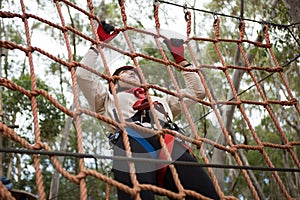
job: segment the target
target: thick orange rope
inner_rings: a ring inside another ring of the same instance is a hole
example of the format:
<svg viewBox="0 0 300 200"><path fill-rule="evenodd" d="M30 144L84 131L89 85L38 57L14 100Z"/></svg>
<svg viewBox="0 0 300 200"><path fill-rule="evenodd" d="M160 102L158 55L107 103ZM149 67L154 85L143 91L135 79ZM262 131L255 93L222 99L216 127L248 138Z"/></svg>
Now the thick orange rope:
<svg viewBox="0 0 300 200"><path fill-rule="evenodd" d="M154 4L154 16L156 33L145 31L128 25L124 0L119 1L123 25L119 30L124 37L129 48L129 52L99 41L94 21L101 22L94 13L94 8L91 0L87 0L89 11L84 10L68 0L54 0L61 24L56 24L27 12L24 2L20 0L22 14L5 11L0 11L1 18L19 18L23 20L26 36L26 47L10 41L0 40L0 46L7 49L23 51L26 55L30 66L31 89L27 90L11 81L0 77L0 85L8 89L17 91L28 97L31 102L35 140L34 145L20 137L15 131L4 124L0 122L0 131L4 136L28 149L51 151L51 148L41 140L39 125L38 108L36 97L41 94L58 109L74 119L77 133L77 143L78 153L84 153L81 123L80 116L84 114L101 120L123 130L124 134L123 140L128 158L132 157L129 139L125 128L129 126L143 131L142 127L126 122L122 115L120 105L112 82L120 77L112 77L102 47L109 48L131 58L141 77L143 83L136 85L145 88L147 93L150 88L178 97L184 114L190 126L194 138L190 138L162 128L155 113L151 98L148 99L158 131L150 130L151 133L158 136L163 150L167 156L167 160L173 160L161 135L167 133L178 137L198 147L200 156L204 163L209 164L209 160L201 145L207 144L231 154L238 166L244 166L242 159L238 153L239 150L251 150L258 151L264 158L267 165L271 168L275 167L266 151L265 147L280 149L288 152L294 163L295 167L300 168L300 162L293 147L300 147L300 141L289 141L280 125L275 113L271 108L272 104L294 107L300 117L300 111L298 101L293 95L284 76L283 71L274 54L268 33L268 26L265 26L265 43L252 41L244 39L245 31L245 23L241 21L240 35L239 39L220 38L220 18L216 19L213 25L214 31L214 38L202 38L191 35L191 13L187 10L185 16L187 24L186 39L185 43L196 69L188 69L168 60L159 40L168 38L160 33L160 23L158 15L159 9L159 3ZM182 199L187 195L200 199L208 199L193 191L185 189L181 184L174 165L170 165L172 175L179 192L175 193L157 186L138 183L134 162L129 162L130 174L133 187L129 187L97 171L88 169L85 165L83 157L78 159L80 171L78 174L72 174L64 169L55 156L51 156L50 160L57 171L70 181L80 185L80 199L87 200L86 177L91 176L106 182L106 196L108 200L111 186L116 187L128 193L136 199L140 199L140 190L149 190L176 199ZM75 73L75 67L81 67L106 80L110 84L116 103L117 112L120 117L120 123L89 110L84 109L80 106ZM54 98L45 91L38 88L36 84L35 67L32 56L33 52L37 52L66 67L70 72L74 97L75 112L62 105ZM41 49L31 45L31 37L28 21L29 17L59 30L63 33L68 55L68 60L63 60ZM183 100L186 97L211 108L218 120L222 134L224 134L227 145L222 145L199 135L189 111ZM107 74L103 74L98 71L73 60L73 54L68 35L71 31L83 39L96 44L101 44L99 51ZM255 144L250 145L233 143L229 132L226 128L218 108L219 105L235 105L243 117L253 137ZM245 104L257 105L265 108L274 124L282 140L283 144L275 144L261 140L250 121L245 109ZM138 57L150 60L165 65L170 78L175 87L175 91L168 90L147 82L137 60ZM254 75L254 70L278 73L288 94L288 100L271 100L267 98ZM197 73L207 94L207 100L203 100L180 93L180 89L172 70L172 66L181 70ZM200 69L208 69L222 71L225 76L234 97L233 101L214 100L208 87L207 82ZM240 99L231 79L230 70L244 70L251 78L259 94L262 101L244 100ZM95 37L93 38L85 35L74 28L66 25L61 9L61 3L70 6L88 17ZM127 34L128 30L144 34L153 37L163 59L156 58L136 52ZM198 64L190 42L208 42L213 43L222 66L214 66L206 64ZM244 43L269 50L274 66L263 67L251 65L243 48ZM233 43L237 45L246 64L245 66L236 66L227 64L219 47L219 43ZM38 155L33 155L35 172L39 199L46 199L42 174L40 167L41 163ZM278 172L273 170L272 174L282 193L286 199L294 199L287 190ZM238 199L235 197L225 195L220 187L212 169L208 168L208 172L218 193L222 199ZM258 193L253 184L247 171L243 168L241 172L254 199L259 199ZM4 199L14 199L0 182L0 197Z"/></svg>

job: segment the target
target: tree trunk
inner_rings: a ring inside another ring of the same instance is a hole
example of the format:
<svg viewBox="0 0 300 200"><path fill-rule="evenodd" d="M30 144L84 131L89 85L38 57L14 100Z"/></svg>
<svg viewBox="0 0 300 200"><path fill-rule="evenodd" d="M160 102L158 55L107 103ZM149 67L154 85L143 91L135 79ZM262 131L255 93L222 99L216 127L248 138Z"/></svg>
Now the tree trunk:
<svg viewBox="0 0 300 200"><path fill-rule="evenodd" d="M4 121L2 107L2 87L0 87L0 123L3 123ZM4 176L3 175L3 153L0 152L0 177ZM1 46L0 48L0 77L2 77L2 58L3 54L2 52L3 48ZM0 147L2 150L3 146L3 136L1 132L0 134ZM0 22L0 39L2 39L2 22ZM2 5L2 1L0 0L0 6Z"/></svg>
<svg viewBox="0 0 300 200"><path fill-rule="evenodd" d="M232 105L226 105L225 108L223 112L223 119L226 129L232 137L233 138L235 137L232 131L232 123L234 112L236 106ZM216 148L215 147L212 158L212 163L221 164L225 164L226 160L226 153ZM240 82L245 71L243 70L234 70L232 81L236 90L238 93L240 85ZM258 182L253 172L250 170L248 173L253 183L253 184L257 191L261 199L265 199L264 195ZM218 180L221 187L224 187L224 169L219 169L217 168L213 171L215 171L216 177L218 177ZM249 60L250 64L256 53L252 50L254 49L249 49L247 53L247 59ZM248 162L246 157L243 153L242 151L238 151L240 157L244 165L248 165ZM226 145L225 137L224 134L220 134L220 137L218 143L224 145ZM262 42L264 38L260 35L259 35L256 40L256 42ZM233 95L231 91L230 91L228 95L228 99L232 99ZM245 66L245 62L243 60L242 66Z"/></svg>
<svg viewBox="0 0 300 200"><path fill-rule="evenodd" d="M57 200L59 188L59 178L60 174L56 169L54 173L53 172L51 183L49 195L49 199L56 200ZM68 117L62 134L62 138L60 146L60 150L61 152L65 152L67 147L67 143L72 123L72 118L70 117ZM58 161L61 163L62 163L64 158L62 157L58 157ZM71 110L75 109L74 108L74 105L72 105Z"/></svg>
<svg viewBox="0 0 300 200"><path fill-rule="evenodd" d="M0 86L0 123L3 123L3 119L2 104L2 89ZM3 155L5 154L0 152L0 177L4 176L3 175ZM3 149L3 136L1 132L0 133L0 149ZM1 56L0 58L0 72L1 70ZM1 71L0 73L1 74ZM0 76L1 78L1 75Z"/></svg>
<svg viewBox="0 0 300 200"><path fill-rule="evenodd" d="M290 15L294 23L299 23L300 21L300 5L299 0L283 0L284 3L289 12ZM300 24L297 24L296 26L296 28L297 26L300 31Z"/></svg>
<svg viewBox="0 0 300 200"><path fill-rule="evenodd" d="M234 112L236 106L232 105L225 105L222 116L226 129L233 138L236 137L232 133L232 124ZM214 147L212 159L212 163L217 164L226 164L226 153ZM246 70L240 70L236 69L233 73L232 80L235 90L239 93L240 82ZM251 179L253 184L257 191L261 199L265 199L263 192L253 172L251 171L247 171ZM224 179L225 181L224 173L224 169L214 168L214 172L218 180L220 187L224 189ZM256 53L252 47L247 51L246 56L250 63L252 62ZM235 65L247 66L246 65L244 58L241 64L239 60L240 56L240 52L238 48L235 57ZM244 155L242 151L238 151L240 157L244 165L247 165L248 163L246 156ZM225 135L221 133L219 138L218 143L222 145L226 145ZM260 33L256 38L256 42L262 42L264 38ZM227 99L232 99L233 97L232 91L230 89ZM271 3L274 5L278 2L275 0ZM270 18L275 14L274 10L270 17Z"/></svg>
<svg viewBox="0 0 300 200"><path fill-rule="evenodd" d="M288 191L291 195L291 196L295 197L299 196L299 187L297 187L295 180L297 181L297 180L299 177L299 175L298 177L296 173L295 179L293 177L291 172L287 172L285 173L286 175L286 184ZM286 151L285 151L283 155L284 165L285 168L290 168L290 166L288 160L288 155Z"/></svg>

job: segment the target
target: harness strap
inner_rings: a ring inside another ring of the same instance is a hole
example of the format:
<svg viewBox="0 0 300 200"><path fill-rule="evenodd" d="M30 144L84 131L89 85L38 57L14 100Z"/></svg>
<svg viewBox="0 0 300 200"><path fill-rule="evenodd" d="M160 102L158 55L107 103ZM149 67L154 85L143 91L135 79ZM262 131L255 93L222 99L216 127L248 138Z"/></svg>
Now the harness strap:
<svg viewBox="0 0 300 200"><path fill-rule="evenodd" d="M161 148L160 153L158 156L154 147L142 136L136 131L133 129L129 127L127 127L126 130L129 136L131 137L139 143L147 152L153 159L167 160L167 157L165 153ZM158 185L159 187L163 187L164 185L164 179L166 171L168 166L167 164L163 164L161 168L157 171L157 175ZM164 136L164 140L167 148L167 150L172 156L172 153L174 145L175 140L174 136L169 134L165 134ZM191 153L192 153L191 149L186 145L184 143L180 143Z"/></svg>
<svg viewBox="0 0 300 200"><path fill-rule="evenodd" d="M167 134L164 135L164 140L167 147L168 152L172 155L173 148L174 144L174 136ZM165 163L162 168L158 170L157 174L158 176L158 186L163 187L164 183L164 179L167 168L167 166ZM162 149L159 156L159 158L162 160L166 160L167 158L165 153Z"/></svg>
<svg viewBox="0 0 300 200"><path fill-rule="evenodd" d="M153 159L157 159L157 154L153 146L142 136L136 131L133 129L129 127L127 127L126 130L129 136L130 136L145 148L145 149Z"/></svg>
<svg viewBox="0 0 300 200"><path fill-rule="evenodd" d="M133 106L132 106L134 110L143 111L148 110L150 109L150 105L146 97L146 93L143 88L131 88L131 89L124 91L135 95L138 99L134 104ZM130 128L126 128L127 131L130 136L142 145L152 158L157 159L157 155L154 148L153 147L146 139L139 135L139 133L134 130ZM167 122L168 127L179 132L179 133L183 133L179 128L170 118L168 114L161 103L154 101L153 104L155 109L166 116ZM174 145L174 136L167 134L164 135L164 140L167 147L168 152L172 155L172 153ZM161 169L159 169L157 173L158 177L158 186L163 187L164 179L167 168L168 165L164 164ZM163 150L160 150L159 160L160 159L165 161L167 157Z"/></svg>

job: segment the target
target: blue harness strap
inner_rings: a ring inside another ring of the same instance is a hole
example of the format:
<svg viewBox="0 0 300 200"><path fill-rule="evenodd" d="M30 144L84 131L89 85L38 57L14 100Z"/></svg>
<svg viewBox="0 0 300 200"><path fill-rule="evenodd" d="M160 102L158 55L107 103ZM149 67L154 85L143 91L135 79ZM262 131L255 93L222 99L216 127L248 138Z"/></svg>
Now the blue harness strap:
<svg viewBox="0 0 300 200"><path fill-rule="evenodd" d="M129 127L127 127L126 130L129 136L131 137L144 147L147 152L153 159L157 159L158 158L157 153L153 146L143 137L136 131L133 129Z"/></svg>

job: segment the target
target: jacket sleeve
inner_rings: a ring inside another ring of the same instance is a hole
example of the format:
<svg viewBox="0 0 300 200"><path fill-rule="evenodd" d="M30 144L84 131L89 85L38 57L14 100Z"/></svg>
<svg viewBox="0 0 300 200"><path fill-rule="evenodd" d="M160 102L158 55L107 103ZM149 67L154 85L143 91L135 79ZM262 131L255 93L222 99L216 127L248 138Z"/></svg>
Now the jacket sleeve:
<svg viewBox="0 0 300 200"><path fill-rule="evenodd" d="M80 89L87 100L91 109L96 112L103 114L105 106L105 102L108 95L108 90L94 74L87 70L83 68L79 67L77 67L76 71L77 83ZM91 49L90 48L81 61L81 63L87 66L91 67L95 67L98 56L98 54L93 50Z"/></svg>
<svg viewBox="0 0 300 200"><path fill-rule="evenodd" d="M193 72L181 71L182 74L185 82L186 88L180 90L181 93L189 95L199 99L204 99L206 95L206 93L203 86L197 73ZM173 117L175 117L179 114L181 113L181 105L179 100L178 97L172 96L173 95L168 95L167 100L173 115ZM188 98L184 98L185 103L188 108L196 104L196 102Z"/></svg>

